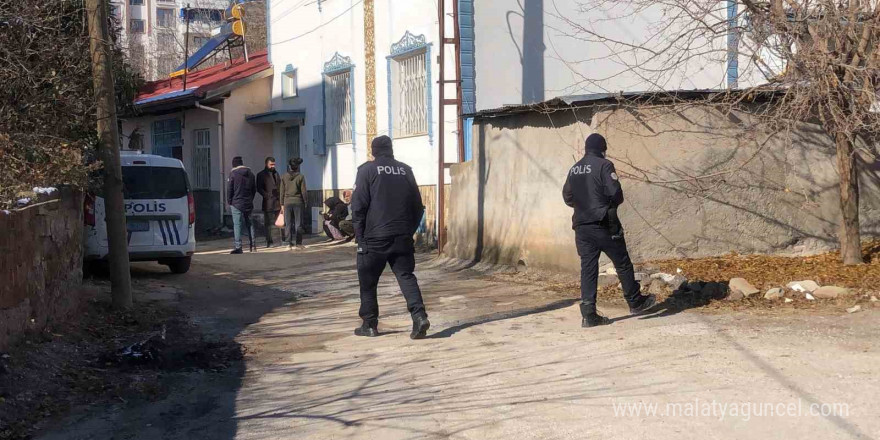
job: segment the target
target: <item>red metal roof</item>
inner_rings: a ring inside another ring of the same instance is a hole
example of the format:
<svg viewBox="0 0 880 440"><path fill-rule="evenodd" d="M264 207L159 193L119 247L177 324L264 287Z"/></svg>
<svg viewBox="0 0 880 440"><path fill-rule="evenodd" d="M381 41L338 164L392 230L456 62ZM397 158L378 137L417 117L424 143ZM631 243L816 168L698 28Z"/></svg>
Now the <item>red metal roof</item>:
<svg viewBox="0 0 880 440"><path fill-rule="evenodd" d="M154 103L173 98L184 96L203 96L210 91L262 72L272 67L268 60L267 49L249 55L249 61L245 62L243 57L235 59L231 63L226 62L201 70L187 74L186 93L183 93L183 77L164 79L147 83L140 89L135 101L136 104Z"/></svg>

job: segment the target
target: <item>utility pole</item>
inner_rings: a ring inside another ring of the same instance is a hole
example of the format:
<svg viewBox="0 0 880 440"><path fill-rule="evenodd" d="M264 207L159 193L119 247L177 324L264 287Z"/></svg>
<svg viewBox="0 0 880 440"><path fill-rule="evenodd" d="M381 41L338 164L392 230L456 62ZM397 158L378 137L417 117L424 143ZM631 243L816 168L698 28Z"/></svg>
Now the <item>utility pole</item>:
<svg viewBox="0 0 880 440"><path fill-rule="evenodd" d="M89 30L91 59L97 114L97 128L99 136L99 156L103 163L105 209L109 250L109 257L112 303L114 309L129 309L132 305L132 298L126 224L123 194L123 184L119 151L119 138L112 68L110 41L105 0L86 0L86 8Z"/></svg>

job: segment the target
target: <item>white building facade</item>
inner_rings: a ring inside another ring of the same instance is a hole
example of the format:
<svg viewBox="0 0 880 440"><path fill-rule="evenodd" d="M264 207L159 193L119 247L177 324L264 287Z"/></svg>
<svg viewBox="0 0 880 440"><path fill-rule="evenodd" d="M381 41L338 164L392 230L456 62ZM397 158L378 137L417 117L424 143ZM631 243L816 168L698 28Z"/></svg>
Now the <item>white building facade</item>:
<svg viewBox="0 0 880 440"><path fill-rule="evenodd" d="M598 0L459 0L463 12L472 12L472 16L462 14L462 21L473 19L473 65L463 65L463 69L473 68L476 110L496 109L508 105L530 104L564 96L612 93L734 88L766 83L767 78L760 65L774 64L763 54L757 57L750 49L750 41L736 34L746 27L740 1L692 2L692 15L683 14L680 9L662 4L647 6L647 2L627 1L613 2ZM696 31L700 19L707 30Z"/></svg>
<svg viewBox="0 0 880 440"><path fill-rule="evenodd" d="M446 106L446 124L439 122L439 68L437 54L440 49L436 0L375 0L373 10L375 51L372 58L376 73L368 78L364 29L364 2L356 0L325 0L314 2L269 0L267 13L271 62L275 68L272 103L275 157L282 163L293 157L303 157L308 189L343 190L352 188L358 166L368 160L368 122L367 87L374 87L375 104L376 134L392 136L396 158L412 166L420 186L436 185L438 178L438 133L443 128L446 137L445 162L458 162L456 107ZM452 78L455 73L454 50L448 45L446 66ZM446 98L455 98L454 86L448 85Z"/></svg>

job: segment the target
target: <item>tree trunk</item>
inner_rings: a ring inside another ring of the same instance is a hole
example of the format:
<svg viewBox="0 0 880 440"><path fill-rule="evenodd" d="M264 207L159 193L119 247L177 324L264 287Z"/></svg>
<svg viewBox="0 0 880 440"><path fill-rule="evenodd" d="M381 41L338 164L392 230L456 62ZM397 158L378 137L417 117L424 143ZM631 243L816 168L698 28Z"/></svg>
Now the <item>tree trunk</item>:
<svg viewBox="0 0 880 440"><path fill-rule="evenodd" d="M835 137L836 143L838 171L840 176L840 203L842 218L839 241L840 245L842 262L847 265L862 264L863 260L861 252L859 210L859 185L855 151L853 143L845 134L837 133Z"/></svg>
<svg viewBox="0 0 880 440"><path fill-rule="evenodd" d="M131 307L132 299L126 223L123 194L123 184L119 151L119 136L117 122L116 106L110 56L111 52L105 0L86 0L86 11L88 18L92 67L97 113L97 127L99 138L99 155L103 164L105 211L107 227L112 303L115 309L126 309Z"/></svg>

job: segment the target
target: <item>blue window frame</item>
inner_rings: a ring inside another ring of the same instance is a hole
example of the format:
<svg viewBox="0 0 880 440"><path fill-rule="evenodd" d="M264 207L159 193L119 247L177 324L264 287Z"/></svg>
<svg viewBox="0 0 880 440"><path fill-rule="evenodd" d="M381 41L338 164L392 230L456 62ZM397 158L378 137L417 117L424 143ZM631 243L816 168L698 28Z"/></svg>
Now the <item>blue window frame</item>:
<svg viewBox="0 0 880 440"><path fill-rule="evenodd" d="M390 54L387 58L388 128L389 136L401 135L406 136L428 134L429 143L433 145L433 118L431 67L431 44L426 42L426 35L415 35L407 31L397 43L392 44ZM415 85L414 81L425 82ZM412 120L414 115L418 120ZM420 127L426 127L425 132Z"/></svg>

